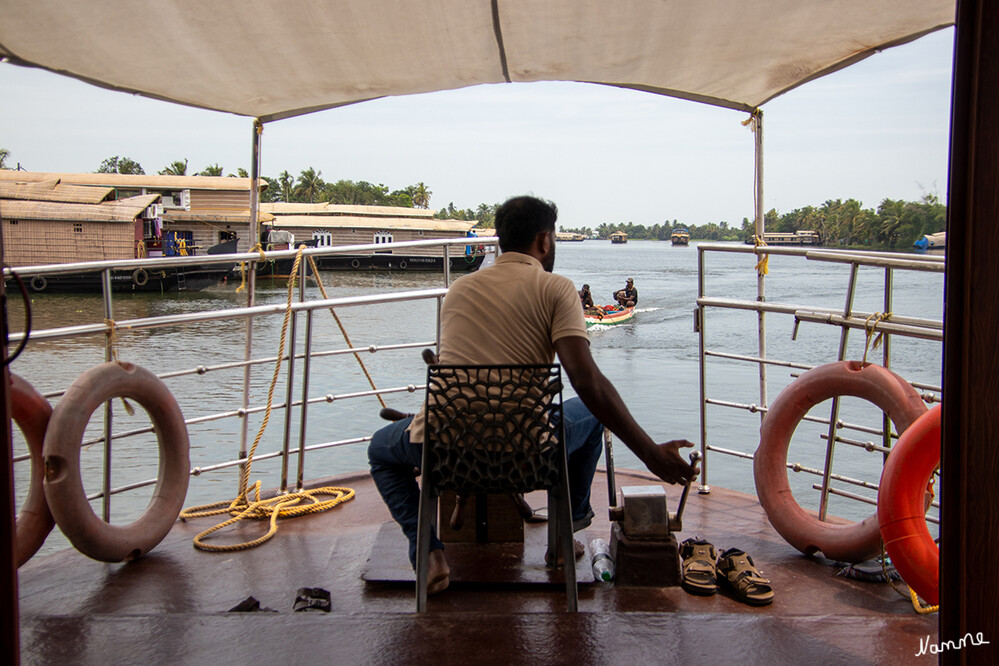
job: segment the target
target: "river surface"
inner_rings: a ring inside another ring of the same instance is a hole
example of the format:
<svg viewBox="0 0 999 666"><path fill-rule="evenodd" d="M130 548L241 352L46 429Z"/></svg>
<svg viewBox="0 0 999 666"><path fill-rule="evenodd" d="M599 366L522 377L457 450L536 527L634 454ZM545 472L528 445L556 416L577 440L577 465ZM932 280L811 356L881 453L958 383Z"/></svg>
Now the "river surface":
<svg viewBox="0 0 999 666"><path fill-rule="evenodd" d="M653 241L632 241L623 245L589 241L558 243L555 270L581 285L588 282L598 303L611 303L611 294L632 277L641 295L636 317L627 324L590 329L591 347L599 367L610 378L641 425L658 441L685 438L700 444L698 334L693 330L698 280L698 249ZM145 366L158 374L242 360L245 335L243 319L219 321L120 334L118 358ZM355 347L432 341L435 336L435 300L338 309L342 323ZM848 266L774 255L767 283L767 301L836 308L847 302ZM64 390L81 372L104 361L103 335L32 343L11 367L44 394ZM801 322L795 338L793 316L767 316L767 357L814 365L837 360L840 328ZM371 396L309 405L306 445L367 436L380 425L378 400ZM239 408L243 377L241 368L166 379L188 420ZM191 294L115 296L114 319L119 320L245 306L245 297L233 285ZM896 315L942 320L944 274L897 271L891 311ZM330 296L352 296L444 286L441 274L322 273ZM710 309L705 320L706 348L745 356L757 356L757 318L754 312ZM706 260L707 296L756 300L755 256L712 252ZM707 397L744 404L760 404L757 366L743 361L710 358L706 372ZM241 421L232 416L189 425L192 466L202 467L237 458ZM36 295L31 299L34 329L103 321L102 305L98 295ZM759 413L712 405L707 410L708 444L751 454L759 443ZM940 386L941 343L894 337L891 349L891 368L910 381ZM309 396L340 395L369 389L366 378L352 354L313 359ZM378 388L421 384L426 376L418 348L361 355ZM155 436L145 435L114 442L112 487L156 477ZM305 460L306 479L367 469L364 442L310 453ZM232 499L239 479L234 467L192 478L186 505ZM710 454L708 483L754 493L751 460ZM856 447L842 446L836 449L835 472L877 483L882 458ZM802 423L788 458L819 469L825 454L824 427ZM883 269L865 268L860 270L854 306L856 311L883 312ZM252 335L255 358L277 354L281 316L259 318ZM141 513L152 493L149 488L113 497L111 522L128 523ZM317 351L344 348L343 335L328 312L316 312L313 348ZM102 445L85 445L81 461L88 493L101 490ZM258 455L281 448L285 429L282 409L272 414L257 451ZM840 415L847 422L878 426L881 412L847 398ZM251 405L265 406L274 364L255 366ZM281 462L269 459L252 465L251 481L261 480L265 489L279 485ZM797 499L805 507L816 508L815 477L791 473ZM769 367L769 401L801 371L783 367ZM421 397L418 391L385 395L386 404L408 413L417 410ZM833 498L830 512L860 518L874 511L871 506ZM149 425L144 413L129 417L115 401L115 431ZM287 293L281 284L264 284L258 291L258 304L284 302ZM863 331L852 331L847 346L847 359L862 359L867 341ZM27 491L29 464L15 465L15 489L19 505ZM643 468L620 441L614 440L618 467ZM20 299L11 296L12 330L21 330ZM45 545L46 552L66 545L63 536L53 533ZM298 443L299 421L296 409L289 430L293 449ZM260 428L262 412L249 417L250 443ZM273 400L283 402L287 384L282 370ZM15 427L15 455L25 454L25 445ZM301 364L296 370L294 398L300 398ZM100 414L92 419L90 432L99 437ZM880 362L882 350L867 350L868 359ZM845 436L866 442L872 435L852 433ZM293 456L289 473L293 484L297 462ZM302 339L305 318L299 318L298 339Z"/></svg>

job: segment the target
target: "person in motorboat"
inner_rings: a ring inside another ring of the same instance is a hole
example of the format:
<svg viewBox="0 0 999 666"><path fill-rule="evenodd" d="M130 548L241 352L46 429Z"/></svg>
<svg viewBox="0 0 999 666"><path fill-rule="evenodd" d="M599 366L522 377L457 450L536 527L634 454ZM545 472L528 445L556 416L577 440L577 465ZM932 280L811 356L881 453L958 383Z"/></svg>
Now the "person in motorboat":
<svg viewBox="0 0 999 666"><path fill-rule="evenodd" d="M592 296L589 284L584 284L582 288L578 293L580 298L581 304L585 314L589 316L596 316L602 318L605 312L603 307L595 305Z"/></svg>
<svg viewBox="0 0 999 666"><path fill-rule="evenodd" d="M635 420L611 382L600 371L591 354L580 298L570 279L552 273L555 257L557 207L552 203L529 196L511 198L496 211L495 225L502 253L492 266L460 278L451 285L441 309L440 364L550 364L557 356L578 396L563 402L569 473L570 495L574 532L588 527L594 514L590 505L590 488L601 451L605 424L655 474L667 483L682 483L694 477L698 471L681 457L679 450L694 444L682 439L657 444ZM384 427L373 434L368 450L371 475L390 512L408 538L410 563L415 565L420 492L412 469L421 465L424 419L421 411ZM449 586L449 569L440 539L432 533L429 559L428 594L435 594Z"/></svg>
<svg viewBox="0 0 999 666"><path fill-rule="evenodd" d="M638 293L637 289L634 285L634 280L628 277L625 288L614 293L614 299L623 307L635 307L638 302Z"/></svg>

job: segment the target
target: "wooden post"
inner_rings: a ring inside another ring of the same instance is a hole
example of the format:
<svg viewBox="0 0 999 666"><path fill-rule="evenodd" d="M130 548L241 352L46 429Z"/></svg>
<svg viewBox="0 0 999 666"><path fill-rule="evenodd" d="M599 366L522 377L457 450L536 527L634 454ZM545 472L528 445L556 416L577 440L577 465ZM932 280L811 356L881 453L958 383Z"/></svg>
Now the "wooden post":
<svg viewBox="0 0 999 666"><path fill-rule="evenodd" d="M983 0L958 0L948 201L942 432L942 499L939 642L959 641L969 633L990 643L942 651L939 661L944 664L994 663L999 649L999 616L996 599L999 588L999 568L995 564L995 547L999 545L999 359L999 215L999 61L999 3Z"/></svg>

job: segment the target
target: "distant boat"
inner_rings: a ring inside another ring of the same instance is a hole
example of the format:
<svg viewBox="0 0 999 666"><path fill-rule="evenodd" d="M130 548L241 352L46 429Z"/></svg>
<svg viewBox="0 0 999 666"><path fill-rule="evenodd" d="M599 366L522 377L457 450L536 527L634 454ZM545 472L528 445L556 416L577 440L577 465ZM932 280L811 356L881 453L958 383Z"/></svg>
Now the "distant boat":
<svg viewBox="0 0 999 666"><path fill-rule="evenodd" d="M671 235L671 241L673 246L685 246L689 244L690 238L689 231L685 228L675 228Z"/></svg>
<svg viewBox="0 0 999 666"><path fill-rule="evenodd" d="M603 314L596 314L594 309L588 309L584 316L587 327L599 324L602 325L615 325L627 322L633 318L636 310L632 307L623 308L613 305L602 306Z"/></svg>
<svg viewBox="0 0 999 666"><path fill-rule="evenodd" d="M573 232L556 232L556 241L563 241L580 242L585 240L587 238L582 234Z"/></svg>
<svg viewBox="0 0 999 666"><path fill-rule="evenodd" d="M821 245L821 238L818 232L810 230L800 230L795 232L765 232L763 235L763 240L766 245ZM755 241L751 238L746 240L746 244L751 244Z"/></svg>
<svg viewBox="0 0 999 666"><path fill-rule="evenodd" d="M628 238L626 233L622 232L614 232L609 235L611 243L616 244L620 244L627 243Z"/></svg>
<svg viewBox="0 0 999 666"><path fill-rule="evenodd" d="M924 235L921 239L915 241L914 246L918 249L924 250L931 249L943 249L946 245L946 232L939 232L937 233Z"/></svg>

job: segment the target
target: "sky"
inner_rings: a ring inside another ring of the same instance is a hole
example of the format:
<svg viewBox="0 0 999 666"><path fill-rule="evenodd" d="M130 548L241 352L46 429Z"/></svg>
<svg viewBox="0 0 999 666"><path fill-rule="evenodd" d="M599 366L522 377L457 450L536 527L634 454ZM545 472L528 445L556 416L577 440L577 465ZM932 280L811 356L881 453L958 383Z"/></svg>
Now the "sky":
<svg viewBox="0 0 999 666"><path fill-rule="evenodd" d="M262 175L273 178L286 169L295 176L312 166L329 182L345 179L383 184L393 191L423 181L432 193L430 208L473 208L522 194L541 196L558 204L561 228L596 227L603 223L655 224L677 220L686 225L725 221L736 228L753 215L754 134L743 123L746 113L634 91L589 84L551 83L481 85L459 90L378 100L267 124L262 141ZM855 198L872 209L884 198L918 200L928 193L946 200L953 28L872 56L856 65L804 85L764 105L764 205L781 213L833 199ZM0 63L0 147L9 150L8 164L31 171L94 172L109 155L133 158L151 175L177 160L187 159L189 175L217 162L227 174L249 168L252 125L248 118L186 107L105 90L43 71Z"/></svg>

